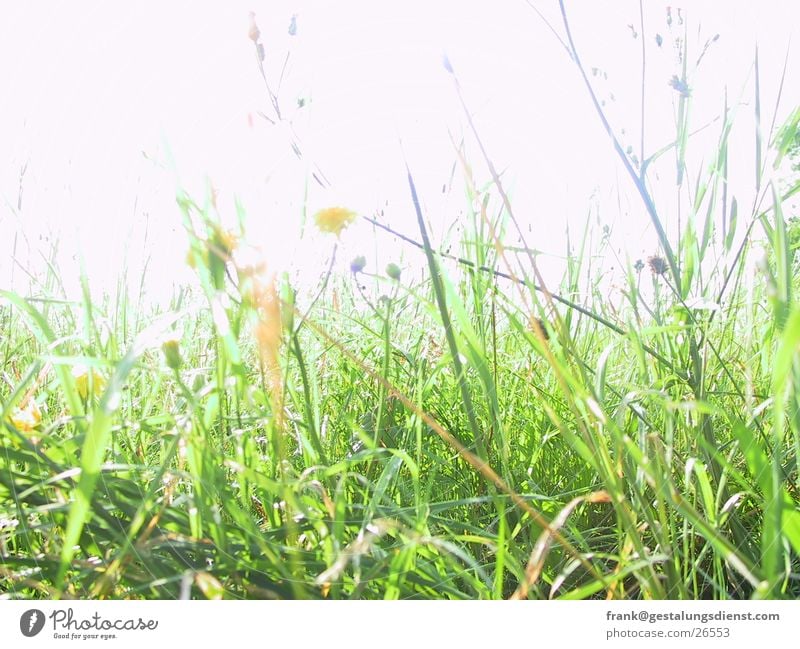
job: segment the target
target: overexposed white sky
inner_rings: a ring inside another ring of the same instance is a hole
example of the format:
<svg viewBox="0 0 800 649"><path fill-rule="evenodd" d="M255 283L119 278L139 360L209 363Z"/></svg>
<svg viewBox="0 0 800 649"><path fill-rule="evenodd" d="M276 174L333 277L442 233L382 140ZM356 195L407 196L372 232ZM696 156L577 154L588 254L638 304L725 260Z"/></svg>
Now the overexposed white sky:
<svg viewBox="0 0 800 649"><path fill-rule="evenodd" d="M42 268L40 249L57 238L65 286L71 291L77 286L77 259L83 259L95 291L112 289L124 263L137 283L144 260L149 259L148 291L155 301L169 297L172 284L189 278L184 262L186 243L174 196L179 185L199 195L209 179L219 191L222 215L234 220L233 199L238 196L247 210L249 239L262 248L273 269L294 268L312 284L323 268L333 242L312 231L298 237L303 203L311 210L338 203L371 215L383 208L385 221L403 232L417 234L399 143L401 139L436 236L442 236L466 205L463 177L458 168L451 188L443 194L456 157L449 137L464 138L478 184L490 180L440 57L447 51L479 131L510 190L517 217L530 229L528 244L547 253L542 262L552 283L559 279L567 225L577 240L590 211L597 224L612 227L614 247L634 258L656 252L648 218L635 198L566 52L524 0L503 0L497 3L411 0L394 3L305 0L113 3L90 1L5 3L0 8L0 282L26 287L25 275L10 260L15 240L17 260L28 269ZM719 34L691 79L693 128L712 122L721 112L726 87L730 104L743 101L730 146L731 189L743 207L751 204L754 186L753 55L759 42L763 128L770 124L784 59L800 15L796 3L695 0L684 3L682 17L688 21L689 60L695 62L705 42ZM646 1L645 31L639 35L638 1L567 2L574 36L585 65L608 74L596 87L624 144L640 149L640 38L647 44L646 152L651 153L674 138L675 92L667 83L679 71L671 39L683 33L674 4L672 37L666 25L666 1ZM362 223L342 235L341 265L357 254L366 254L370 271L382 270L390 260L413 267L419 256ZM274 117L248 36L249 12L254 11L266 50L266 71L274 90L289 54L278 97L285 122L272 126L258 112ZM667 220L675 204L674 155L667 155L650 173ZM722 125L715 121L691 144L690 177L709 164ZM800 102L800 74L791 50L778 122ZM556 0L531 0L563 35ZM327 190L308 180L313 164L332 182ZM300 140L306 161L300 162L290 149L293 136ZM296 18L296 36L287 32L293 14ZM23 167L21 210L17 209Z"/></svg>

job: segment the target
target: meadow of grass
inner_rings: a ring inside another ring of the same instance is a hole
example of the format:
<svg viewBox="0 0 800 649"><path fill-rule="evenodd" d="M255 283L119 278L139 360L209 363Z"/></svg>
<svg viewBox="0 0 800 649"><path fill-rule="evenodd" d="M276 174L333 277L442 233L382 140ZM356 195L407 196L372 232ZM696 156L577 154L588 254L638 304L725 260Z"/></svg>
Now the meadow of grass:
<svg viewBox="0 0 800 649"><path fill-rule="evenodd" d="M180 290L167 310L148 309L124 288L109 296L93 296L90 278L82 276L83 299L66 300L56 262L32 274L29 292L0 291L2 367L0 429L0 590L14 598L318 598L339 599L664 598L687 599L793 598L800 595L800 522L797 460L800 453L800 325L792 222L784 208L800 183L772 181L760 174L792 151L800 112L757 139L758 201L738 208L726 177L727 142L735 111L725 112L711 164L691 180L681 171L689 136L689 91L678 82L678 128L673 146L641 162L610 139L659 236L661 249L648 259L627 264L624 284L611 292L594 274L588 233L573 250L561 285L544 287L533 257L512 256L501 243L501 232L517 232L513 206L475 131L487 184L477 186L461 151L466 211L458 254L443 255L430 236L410 171L408 178L419 229L400 244L419 250L427 270L421 278L394 267L368 275L357 258L348 277L328 273L311 296L297 290L284 275L275 277L248 246L244 208L233 231L223 226L212 192L200 197L178 192L175 219L183 218L196 282ZM649 189L647 167L665 152L675 157L687 218L678 239L670 241ZM343 211L318 214L318 224L336 234L354 215ZM565 21L568 49L591 90ZM598 115L610 132L601 105L591 93ZM757 254L757 277L747 276Z"/></svg>

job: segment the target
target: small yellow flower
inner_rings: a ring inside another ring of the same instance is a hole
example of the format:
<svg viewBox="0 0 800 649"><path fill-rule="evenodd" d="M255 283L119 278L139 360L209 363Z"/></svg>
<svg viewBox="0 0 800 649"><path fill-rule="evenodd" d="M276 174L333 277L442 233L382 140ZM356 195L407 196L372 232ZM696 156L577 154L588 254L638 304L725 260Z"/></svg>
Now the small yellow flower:
<svg viewBox="0 0 800 649"><path fill-rule="evenodd" d="M356 219L357 215L354 211L341 207L333 207L320 210L315 214L314 219L318 229L322 232L327 232L335 234L339 236L343 230L351 224Z"/></svg>
<svg viewBox="0 0 800 649"><path fill-rule="evenodd" d="M41 412L34 399L30 399L27 405L23 408L16 408L9 417L9 421L21 432L30 432L41 423Z"/></svg>
<svg viewBox="0 0 800 649"><path fill-rule="evenodd" d="M186 258L186 262L189 267L196 270L198 263L198 253L194 249L190 248L187 253Z"/></svg>
<svg viewBox="0 0 800 649"><path fill-rule="evenodd" d="M180 351L180 341L177 337L171 336L164 340L161 346L162 351L164 354L167 366L175 371L181 367L183 360Z"/></svg>
<svg viewBox="0 0 800 649"><path fill-rule="evenodd" d="M239 242L239 238L236 232L232 230L215 227L214 235L212 238L211 242L218 250L226 260L237 247Z"/></svg>
<svg viewBox="0 0 800 649"><path fill-rule="evenodd" d="M86 399L89 393L90 376L91 376L92 392L94 396L99 396L105 388L107 381L103 375L97 370L88 368L83 365L78 365L73 368L72 373L78 392L83 399Z"/></svg>

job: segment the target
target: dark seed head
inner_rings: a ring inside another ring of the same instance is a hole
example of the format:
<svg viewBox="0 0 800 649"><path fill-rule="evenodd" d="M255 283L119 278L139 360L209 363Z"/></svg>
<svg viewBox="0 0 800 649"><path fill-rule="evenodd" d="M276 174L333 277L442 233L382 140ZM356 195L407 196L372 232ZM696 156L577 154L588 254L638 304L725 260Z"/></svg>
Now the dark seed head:
<svg viewBox="0 0 800 649"><path fill-rule="evenodd" d="M545 341L549 340L549 335L545 323L542 319L538 318L531 318L531 328L534 333L540 332L542 336Z"/></svg>
<svg viewBox="0 0 800 649"><path fill-rule="evenodd" d="M651 272L655 275L664 275L667 271L668 268L666 260L662 257L657 255L652 256L648 257L647 262L649 268Z"/></svg>
<svg viewBox="0 0 800 649"><path fill-rule="evenodd" d="M688 97L691 95L691 91L688 85L685 80L680 78L674 74L669 83L670 86L684 97Z"/></svg>

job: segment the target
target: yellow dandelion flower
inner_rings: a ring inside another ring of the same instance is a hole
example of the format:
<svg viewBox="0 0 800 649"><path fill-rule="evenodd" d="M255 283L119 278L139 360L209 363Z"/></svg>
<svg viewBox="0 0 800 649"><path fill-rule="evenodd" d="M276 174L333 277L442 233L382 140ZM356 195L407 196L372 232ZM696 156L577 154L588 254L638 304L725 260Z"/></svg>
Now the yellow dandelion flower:
<svg viewBox="0 0 800 649"><path fill-rule="evenodd" d="M322 232L326 232L338 235L356 219L357 215L354 211L341 207L332 207L320 210L315 214L314 218L317 228Z"/></svg>
<svg viewBox="0 0 800 649"><path fill-rule="evenodd" d="M73 368L72 373L78 392L83 399L86 399L89 393L90 384L90 375L91 377L91 385L93 396L99 396L107 385L107 381L103 375L97 370L88 368L83 365L78 365Z"/></svg>
<svg viewBox="0 0 800 649"><path fill-rule="evenodd" d="M21 432L29 432L39 425L42 417L40 410L34 399L30 399L27 405L23 408L16 408L9 417L9 421Z"/></svg>

